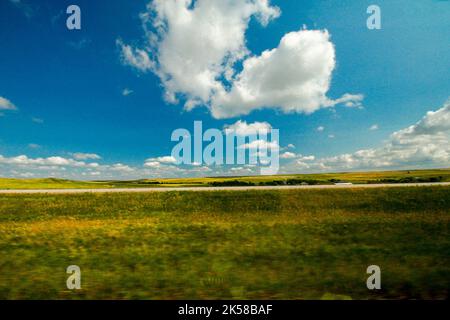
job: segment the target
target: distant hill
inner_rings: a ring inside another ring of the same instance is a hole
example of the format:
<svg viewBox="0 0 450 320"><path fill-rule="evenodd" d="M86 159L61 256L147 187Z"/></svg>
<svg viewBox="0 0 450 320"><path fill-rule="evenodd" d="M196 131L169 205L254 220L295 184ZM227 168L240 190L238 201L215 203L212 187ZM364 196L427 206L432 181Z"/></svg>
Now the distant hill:
<svg viewBox="0 0 450 320"><path fill-rule="evenodd" d="M311 185L330 184L346 182L350 182L355 184L380 183L412 183L439 182L450 182L450 169L434 169L430 170L405 170L401 171L357 172L328 173L312 174L299 174L268 176L215 177L199 178L159 179L145 179L125 181L108 180L106 181L77 181L55 178L29 179L0 178L0 189L59 189L110 188L169 187L192 186L240 186L295 185Z"/></svg>

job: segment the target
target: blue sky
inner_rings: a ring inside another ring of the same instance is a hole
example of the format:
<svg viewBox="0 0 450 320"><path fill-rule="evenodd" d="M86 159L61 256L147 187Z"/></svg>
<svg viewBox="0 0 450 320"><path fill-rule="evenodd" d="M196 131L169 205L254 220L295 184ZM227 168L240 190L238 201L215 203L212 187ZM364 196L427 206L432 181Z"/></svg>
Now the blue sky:
<svg viewBox="0 0 450 320"><path fill-rule="evenodd" d="M171 132L179 127L192 130L194 121L202 121L205 128L222 128L240 121L245 124L264 123L280 130L281 172L303 172L434 167L447 167L450 162L449 132L450 120L448 102L450 95L450 1L283 1L239 0L227 6L199 0L195 2L170 0L164 5L147 1L58 1L8 0L0 2L0 176L19 177L54 176L79 179L238 174L253 174L252 168L209 168L205 166L176 166L160 157L169 156L174 145L170 140ZM208 58L220 61L218 76L190 87L189 80L197 78L195 72L217 72L214 68L203 70ZM376 3L381 9L382 30L368 30L366 7ZM68 30L66 9L71 3L81 7L81 30ZM313 98L298 93L304 83L319 83L318 96ZM236 80L223 80L227 53L238 60L231 68ZM181 13L192 13L190 24L180 29L173 26L184 17L171 20L177 9ZM253 100L247 100L239 89L249 92L269 85L269 93L262 92ZM283 49L279 43L291 32L295 46ZM274 48L279 59L265 60L261 54ZM184 68L188 60L194 65L181 75L176 75L177 68ZM310 42L320 57L304 54ZM156 18L167 24L164 32L155 28ZM219 13L219 20L204 16L213 9ZM252 58L260 69L243 68ZM332 72L315 71L312 66L318 69L330 63ZM199 105L188 111L184 104L190 100ZM232 33L234 20L244 31ZM225 39L229 43L208 44L201 50L205 43ZM176 97L176 103L164 97L173 93ZM304 59L305 67L298 66L295 59ZM338 103L345 94L352 94L351 98ZM183 28L197 31L190 34L183 33ZM138 60L140 51L148 60ZM149 159L161 165L148 166ZM159 38L151 43L151 34ZM295 92L285 93L291 86Z"/></svg>

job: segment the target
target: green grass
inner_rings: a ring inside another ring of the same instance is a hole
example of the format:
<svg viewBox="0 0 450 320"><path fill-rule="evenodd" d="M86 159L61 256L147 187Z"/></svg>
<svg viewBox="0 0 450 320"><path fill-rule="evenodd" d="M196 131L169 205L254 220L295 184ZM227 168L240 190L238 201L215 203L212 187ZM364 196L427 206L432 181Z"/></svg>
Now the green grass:
<svg viewBox="0 0 450 320"><path fill-rule="evenodd" d="M145 179L129 181L76 181L52 178L42 179L22 179L0 178L0 189L67 189L114 188L167 187L194 186L202 187L203 186L263 185L308 184L331 184L342 181L358 184L375 183L435 182L450 182L450 169L435 169L431 170L416 170L394 171L370 172L324 173L326 174L300 174L269 176L225 177L197 178L163 179Z"/></svg>
<svg viewBox="0 0 450 320"><path fill-rule="evenodd" d="M17 189L84 189L115 188L129 188L150 186L152 185L147 185L142 181L77 181L53 178L33 179L0 178L0 189L6 190Z"/></svg>
<svg viewBox="0 0 450 320"><path fill-rule="evenodd" d="M179 192L132 194L22 195L0 195L0 299L236 299L312 299L346 297L357 299L444 299L449 297L450 279L450 187L439 187L324 190L290 190L215 192ZM366 267L373 264L380 265L382 273L382 291L369 291L366 287ZM66 267L73 264L80 266L82 273L82 289L77 291L66 290Z"/></svg>

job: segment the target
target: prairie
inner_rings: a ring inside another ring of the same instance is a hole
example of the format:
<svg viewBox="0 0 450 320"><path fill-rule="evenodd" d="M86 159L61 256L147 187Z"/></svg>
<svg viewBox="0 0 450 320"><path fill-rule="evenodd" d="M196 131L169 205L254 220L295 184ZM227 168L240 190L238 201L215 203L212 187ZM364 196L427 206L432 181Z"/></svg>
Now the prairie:
<svg viewBox="0 0 450 320"><path fill-rule="evenodd" d="M270 185L329 184L345 181L357 184L378 183L433 182L450 182L450 169L434 169L430 170L378 171L370 172L353 172L310 174L300 174L269 176L249 176L227 177L182 178L174 179L145 179L125 181L112 180L108 181L77 181L51 178L41 179L24 179L0 178L0 189L79 189L112 188L134 188L141 187L145 188L158 187L179 187L188 186L192 187L227 186L249 186Z"/></svg>
<svg viewBox="0 0 450 320"><path fill-rule="evenodd" d="M314 190L269 190L202 192L190 192L53 195L0 195L0 299L305 299L448 299L450 284L450 186L364 189ZM381 290L369 291L366 286L366 267L377 264L381 269ZM66 285L66 267L77 264L81 269L81 290L67 290Z"/></svg>

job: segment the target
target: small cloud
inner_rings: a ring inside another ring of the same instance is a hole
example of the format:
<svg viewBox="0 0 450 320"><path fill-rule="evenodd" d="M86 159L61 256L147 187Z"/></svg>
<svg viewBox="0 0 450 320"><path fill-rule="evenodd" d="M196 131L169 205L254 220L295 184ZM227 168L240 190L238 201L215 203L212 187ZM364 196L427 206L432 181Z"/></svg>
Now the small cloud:
<svg viewBox="0 0 450 320"><path fill-rule="evenodd" d="M372 131L378 130L379 128L378 124L375 124L371 126L369 130Z"/></svg>
<svg viewBox="0 0 450 320"><path fill-rule="evenodd" d="M282 154L281 154L280 158L285 159L291 159L296 158L296 154L291 152L286 152Z"/></svg>
<svg viewBox="0 0 450 320"><path fill-rule="evenodd" d="M172 165L177 163L177 160L172 156L160 156L162 157L152 158L145 160L144 166L147 167L154 168L158 168L162 166L163 165Z"/></svg>
<svg viewBox="0 0 450 320"><path fill-rule="evenodd" d="M160 162L156 161L146 161L144 164L145 167L155 168L159 168L161 166Z"/></svg>
<svg viewBox="0 0 450 320"><path fill-rule="evenodd" d="M307 156L300 156L298 160L301 161L311 161L315 160L315 156L314 155L311 155Z"/></svg>
<svg viewBox="0 0 450 320"><path fill-rule="evenodd" d="M172 156L164 156L162 157L158 157L157 160L158 161L161 163L168 164L174 164L178 161Z"/></svg>
<svg viewBox="0 0 450 320"><path fill-rule="evenodd" d="M288 144L287 147L289 149L295 149L295 145L293 144Z"/></svg>
<svg viewBox="0 0 450 320"><path fill-rule="evenodd" d="M335 138L335 135L334 134L330 134L329 136L328 134L328 138L333 139Z"/></svg>
<svg viewBox="0 0 450 320"><path fill-rule="evenodd" d="M244 174L247 173L251 173L252 171L252 169L251 168L239 167L234 167L230 169L231 172L236 173L240 173Z"/></svg>
<svg viewBox="0 0 450 320"><path fill-rule="evenodd" d="M261 133L268 133L272 128L272 127L269 123L265 122L260 122L248 123L245 121L238 120L237 122L231 125L226 125L224 126L224 130L226 134L234 134L240 136L244 136Z"/></svg>
<svg viewBox="0 0 450 320"><path fill-rule="evenodd" d="M73 48L77 50L80 50L88 46L91 42L91 40L87 38L83 38L78 41L71 41L67 42L68 45Z"/></svg>
<svg viewBox="0 0 450 320"><path fill-rule="evenodd" d="M17 107L9 100L5 98L0 96L0 110L17 110Z"/></svg>
<svg viewBox="0 0 450 320"><path fill-rule="evenodd" d="M62 11L61 9L58 13L51 18L51 24L54 25L60 20L64 13L63 9Z"/></svg>
<svg viewBox="0 0 450 320"><path fill-rule="evenodd" d="M35 176L35 174L30 172L26 172L22 173L18 173L18 176L22 178L31 178Z"/></svg>
<svg viewBox="0 0 450 320"><path fill-rule="evenodd" d="M326 129L322 126L319 126L316 130L319 132L322 132Z"/></svg>
<svg viewBox="0 0 450 320"><path fill-rule="evenodd" d="M11 3L17 8L22 11L24 15L28 18L31 18L34 14L34 9L28 4L24 2L26 1L20 0L9 0L10 4Z"/></svg>
<svg viewBox="0 0 450 320"><path fill-rule="evenodd" d="M121 164L122 163L118 163L111 166L111 170L115 171L124 172L133 172L135 169L127 165Z"/></svg>
<svg viewBox="0 0 450 320"><path fill-rule="evenodd" d="M350 101L350 102L345 103L345 106L349 108L352 108L363 109L363 107L361 103L357 103L357 102Z"/></svg>
<svg viewBox="0 0 450 320"><path fill-rule="evenodd" d="M121 59L123 64L126 65L131 66L137 69L142 72L146 72L150 70L154 69L154 62L150 58L146 51L138 48L133 48L132 46L124 44L121 39L117 39L116 44L119 48L121 52Z"/></svg>
<svg viewBox="0 0 450 320"><path fill-rule="evenodd" d="M351 108L363 109L364 108L362 104L363 98L364 100L364 95L360 94L345 94L344 96L339 99L335 100L335 102L339 103L343 103L346 107Z"/></svg>
<svg viewBox="0 0 450 320"><path fill-rule="evenodd" d="M44 120L40 118L33 117L31 120L32 120L32 122L39 124L43 124L44 122Z"/></svg>
<svg viewBox="0 0 450 320"><path fill-rule="evenodd" d="M255 140L249 143L243 144L238 147L238 149L261 150L279 150L279 145L277 141L271 141L271 142L261 139L258 140Z"/></svg>
<svg viewBox="0 0 450 320"><path fill-rule="evenodd" d="M133 93L134 91L130 89L126 88L124 90L123 88L122 94L123 96L127 96Z"/></svg>
<svg viewBox="0 0 450 320"><path fill-rule="evenodd" d="M73 153L72 155L74 159L79 160L97 160L102 158L99 155L91 153Z"/></svg>
<svg viewBox="0 0 450 320"><path fill-rule="evenodd" d="M28 143L28 148L33 149L38 149L42 147L38 144L32 143L31 143L29 145Z"/></svg>

